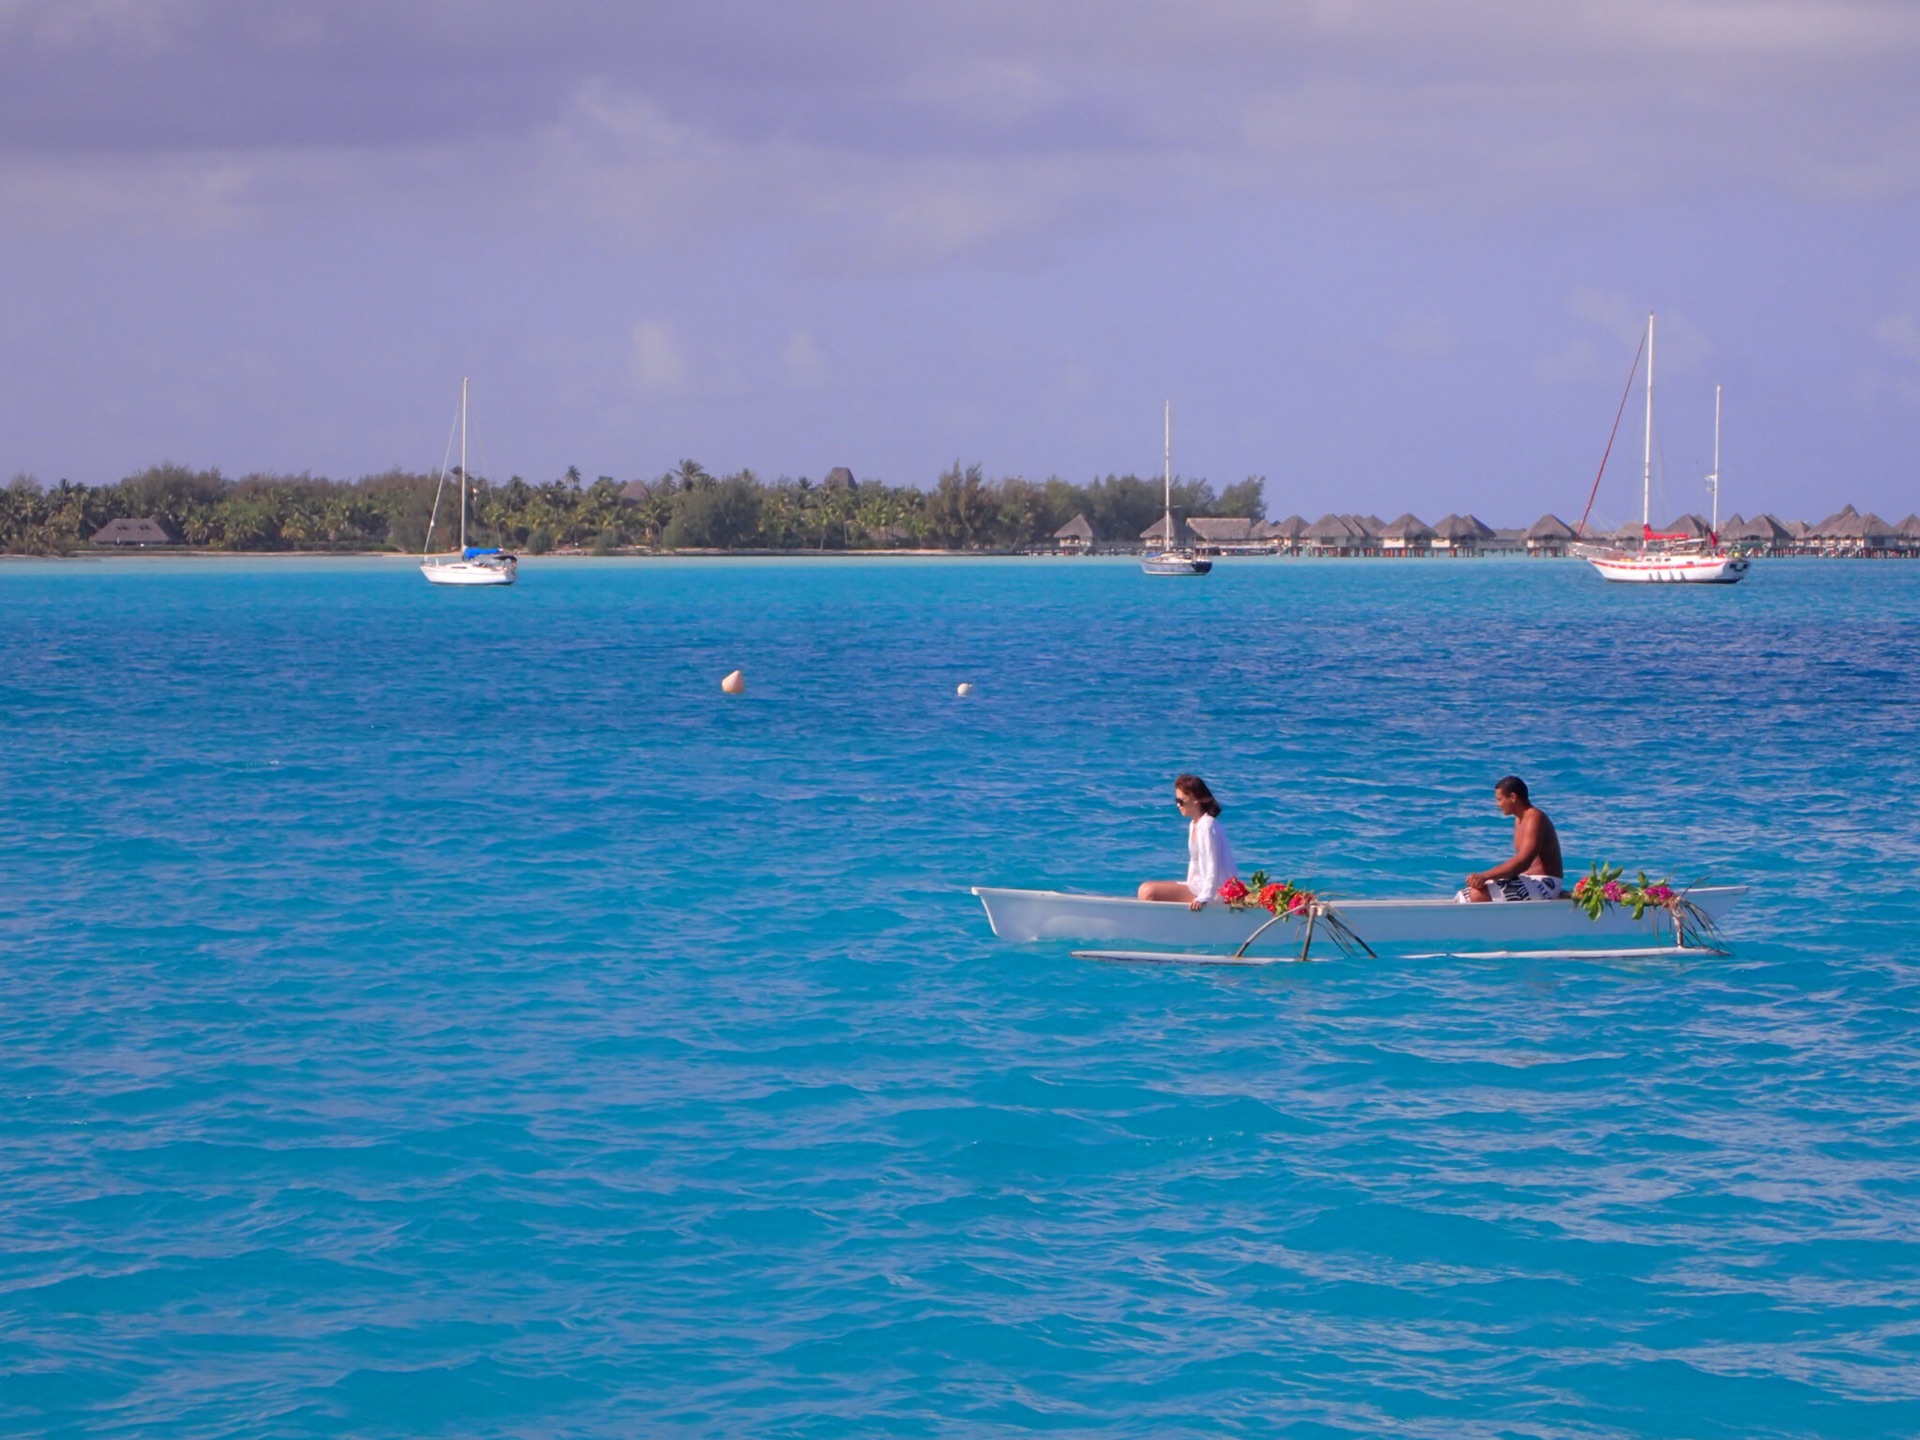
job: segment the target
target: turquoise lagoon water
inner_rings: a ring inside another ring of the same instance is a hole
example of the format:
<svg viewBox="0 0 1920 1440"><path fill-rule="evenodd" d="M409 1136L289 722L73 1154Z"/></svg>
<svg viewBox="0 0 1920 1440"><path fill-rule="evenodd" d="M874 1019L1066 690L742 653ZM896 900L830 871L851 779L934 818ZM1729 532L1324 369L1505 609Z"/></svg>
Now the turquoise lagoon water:
<svg viewBox="0 0 1920 1440"><path fill-rule="evenodd" d="M1920 1433L1920 565L1774 562L1731 590L1608 588L1577 563L1227 563L1196 584L1100 562L531 562L511 592L433 591L403 562L135 562L0 566L0 1431L57 1435L985 1435L1858 1436ZM968 884L1124 887L1185 864L1169 779L1188 767L1213 781L1241 858L1346 894L1447 886L1505 851L1490 782L1518 770L1561 825L1570 855L1756 885L1726 958L1646 961L1339 960L1251 972L1113 968L992 940Z"/></svg>

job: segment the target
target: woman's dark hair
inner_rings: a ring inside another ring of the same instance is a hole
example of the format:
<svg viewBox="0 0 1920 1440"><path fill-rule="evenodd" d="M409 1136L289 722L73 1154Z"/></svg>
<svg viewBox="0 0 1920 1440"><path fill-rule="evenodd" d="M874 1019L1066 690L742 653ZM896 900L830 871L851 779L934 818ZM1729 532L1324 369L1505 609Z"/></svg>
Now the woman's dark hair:
<svg viewBox="0 0 1920 1440"><path fill-rule="evenodd" d="M1218 817L1222 809L1204 780L1196 775L1184 773L1177 776L1175 782L1176 792L1199 803L1202 809L1211 816Z"/></svg>
<svg viewBox="0 0 1920 1440"><path fill-rule="evenodd" d="M1519 776L1507 775L1498 780L1494 788L1497 794L1515 796L1523 803L1531 803L1527 785Z"/></svg>

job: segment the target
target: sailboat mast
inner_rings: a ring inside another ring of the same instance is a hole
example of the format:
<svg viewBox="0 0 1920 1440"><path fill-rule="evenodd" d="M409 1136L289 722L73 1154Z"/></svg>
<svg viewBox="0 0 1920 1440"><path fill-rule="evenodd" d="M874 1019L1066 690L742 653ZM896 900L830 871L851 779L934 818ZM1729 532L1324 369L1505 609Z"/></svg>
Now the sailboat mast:
<svg viewBox="0 0 1920 1440"><path fill-rule="evenodd" d="M1655 316L1650 312L1648 326L1645 425L1643 455L1643 537L1650 532L1650 507L1651 455L1654 377L1654 342Z"/></svg>
<svg viewBox="0 0 1920 1440"><path fill-rule="evenodd" d="M1170 550L1174 545L1174 530L1171 508L1171 408L1169 399L1165 404L1164 466L1163 471L1165 509L1164 513L1165 543Z"/></svg>
<svg viewBox="0 0 1920 1440"><path fill-rule="evenodd" d="M467 426L468 378L463 376L461 411L461 451L460 472L461 494L460 529L460 544L463 556L468 544L467 533L467 489L468 481L467 458Z"/></svg>
<svg viewBox="0 0 1920 1440"><path fill-rule="evenodd" d="M1721 386L1716 385L1715 406L1714 452L1711 489L1712 493L1712 524L1711 529L1714 542L1717 543L1718 523L1718 505L1720 480Z"/></svg>

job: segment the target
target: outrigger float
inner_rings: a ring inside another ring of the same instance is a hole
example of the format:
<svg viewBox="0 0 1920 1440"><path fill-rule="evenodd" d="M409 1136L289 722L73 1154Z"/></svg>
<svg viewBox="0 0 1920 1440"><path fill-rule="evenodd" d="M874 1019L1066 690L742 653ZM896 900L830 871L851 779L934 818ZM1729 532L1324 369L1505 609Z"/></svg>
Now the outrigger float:
<svg viewBox="0 0 1920 1440"><path fill-rule="evenodd" d="M1439 955L1469 958L1594 958L1725 953L1718 940L1717 921L1746 894L1746 886L1701 886L1679 891L1669 904L1648 907L1638 919L1626 906L1610 906L1593 920L1571 900L1462 904L1449 897L1389 899L1314 899L1297 911L1272 915L1255 907L1237 909L1217 900L1195 912L1180 904L1065 892L974 887L997 937L1015 943L1055 941L1136 942L1179 949L1092 949L1072 951L1076 958L1139 962L1257 965L1309 958L1315 940L1326 937L1351 954L1415 948Z"/></svg>

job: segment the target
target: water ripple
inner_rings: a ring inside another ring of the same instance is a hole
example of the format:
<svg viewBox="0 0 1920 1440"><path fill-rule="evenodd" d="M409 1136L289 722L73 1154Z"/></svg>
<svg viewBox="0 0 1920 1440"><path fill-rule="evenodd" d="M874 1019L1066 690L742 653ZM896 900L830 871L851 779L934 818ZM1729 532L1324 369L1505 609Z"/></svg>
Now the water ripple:
<svg viewBox="0 0 1920 1440"><path fill-rule="evenodd" d="M533 563L509 595L443 597L381 563L46 565L0 572L0 1140L0 1425L18 1434L951 1435L1041 1429L1064 1435L1819 1436L1920 1433L1919 823L1920 567L1778 563L1714 595L1601 587L1576 565L1224 564L1204 586L1145 585L1125 564ZM1576 865L1599 856L1758 884L1724 961L1348 961L1234 974L1114 969L993 943L965 886L986 881L1109 888L1181 866L1167 780L1186 767L1213 780L1241 856L1341 892L1446 885L1502 848L1488 782L1518 769L1557 816ZM723 701L716 677L739 664L750 691Z"/></svg>

